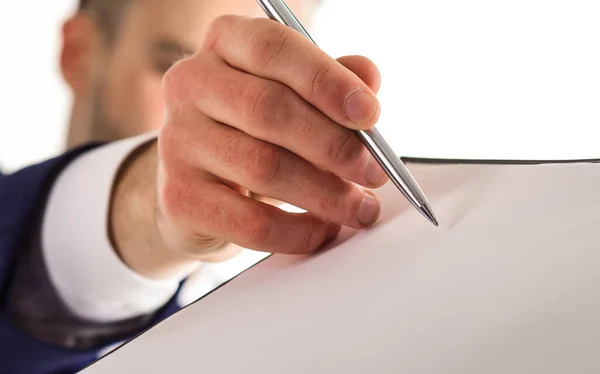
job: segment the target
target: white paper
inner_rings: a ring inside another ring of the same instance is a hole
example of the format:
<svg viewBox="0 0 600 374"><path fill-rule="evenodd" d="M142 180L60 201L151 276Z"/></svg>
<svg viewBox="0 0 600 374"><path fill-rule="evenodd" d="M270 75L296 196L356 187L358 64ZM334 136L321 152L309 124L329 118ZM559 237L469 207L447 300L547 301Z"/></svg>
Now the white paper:
<svg viewBox="0 0 600 374"><path fill-rule="evenodd" d="M332 249L310 257L272 256L213 293L185 309L90 367L85 373L232 373L300 374L333 373L458 373L462 374L525 373L600 373L600 164L581 164L512 165L410 165L427 195L442 225L438 229L426 221L389 185L379 192L385 205L381 222L371 230L360 232L346 231Z"/></svg>

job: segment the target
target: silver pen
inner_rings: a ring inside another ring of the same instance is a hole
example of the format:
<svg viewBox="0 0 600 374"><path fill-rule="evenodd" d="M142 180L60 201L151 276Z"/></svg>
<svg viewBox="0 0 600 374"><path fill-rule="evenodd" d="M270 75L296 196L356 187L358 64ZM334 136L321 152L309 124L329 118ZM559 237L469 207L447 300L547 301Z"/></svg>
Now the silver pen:
<svg viewBox="0 0 600 374"><path fill-rule="evenodd" d="M407 168L383 138L375 127L368 130L356 132L359 137L384 170L394 184L418 211L436 226L438 226L438 222L423 192ZM316 45L315 41L311 37L283 0L257 0L257 1L269 18L293 29L303 35Z"/></svg>

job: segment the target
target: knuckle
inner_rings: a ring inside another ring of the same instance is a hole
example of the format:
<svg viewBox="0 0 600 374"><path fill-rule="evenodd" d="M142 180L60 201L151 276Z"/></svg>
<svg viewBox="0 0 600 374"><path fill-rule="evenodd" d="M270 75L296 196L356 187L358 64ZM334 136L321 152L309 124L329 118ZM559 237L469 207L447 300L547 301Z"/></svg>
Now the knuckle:
<svg viewBox="0 0 600 374"><path fill-rule="evenodd" d="M199 54L189 58L177 61L164 75L162 79L162 83L163 97L168 110L176 110L191 104L216 90L219 84L222 84L216 71L214 65L207 56Z"/></svg>
<svg viewBox="0 0 600 374"><path fill-rule="evenodd" d="M347 192L348 188L347 188L346 184L340 181L340 183L336 183L332 188L326 189L319 199L319 206L322 211L332 212L336 212L344 207L348 205Z"/></svg>
<svg viewBox="0 0 600 374"><path fill-rule="evenodd" d="M218 157L225 167L232 168L237 167L240 163L244 162L244 154L240 149L242 148L240 139L236 136L226 135L222 135L219 140L218 144L216 144L214 149L211 151L214 155Z"/></svg>
<svg viewBox="0 0 600 374"><path fill-rule="evenodd" d="M221 15L213 20L210 24L207 30L204 43L204 48L207 50L211 50L218 41L219 38L223 32L223 30L227 30L231 28L232 23L235 22L238 16L230 15Z"/></svg>
<svg viewBox="0 0 600 374"><path fill-rule="evenodd" d="M218 96L227 98L227 94L223 95L223 89L226 84L218 75L217 73L212 70L207 66L198 66L195 70L193 74L188 77L188 84L193 83L193 95L189 95L190 91L186 92L187 96L183 99L193 100L194 106L197 110L202 110L202 102L207 98L211 96Z"/></svg>
<svg viewBox="0 0 600 374"><path fill-rule="evenodd" d="M330 160L332 165L341 165L343 166L350 165L358 161L362 156L362 151L359 140L355 136L350 130L348 130L337 136L330 142L327 148L327 152L326 157Z"/></svg>
<svg viewBox="0 0 600 374"><path fill-rule="evenodd" d="M190 60L182 60L175 63L164 75L162 79L162 87L164 99L167 104L173 101L176 101L182 92L182 88L186 87L186 81L187 83L186 75L188 75Z"/></svg>
<svg viewBox="0 0 600 374"><path fill-rule="evenodd" d="M243 109L244 116L251 119L250 122L264 129L277 123L284 120L284 114L287 106L285 104L289 96L284 86L270 82L265 83L261 82L244 90L243 97Z"/></svg>
<svg viewBox="0 0 600 374"><path fill-rule="evenodd" d="M319 95L328 90L331 84L330 80L330 76L334 65L330 63L322 66L319 66L311 77L311 80L309 84L309 97L311 100L315 97Z"/></svg>
<svg viewBox="0 0 600 374"><path fill-rule="evenodd" d="M272 236L273 218L266 210L261 207L256 207L248 214L240 219L238 227L238 234L241 238L244 241L256 249L263 247L268 244Z"/></svg>
<svg viewBox="0 0 600 374"><path fill-rule="evenodd" d="M280 152L276 147L266 143L260 143L244 155L243 162L243 168L251 182L254 186L261 188L275 184L279 182L283 174L282 167L282 156Z"/></svg>
<svg viewBox="0 0 600 374"><path fill-rule="evenodd" d="M263 69L267 69L274 64L281 60L282 55L288 44L290 35L290 31L286 28L274 23L267 26L262 27L255 32L251 40L250 47L250 58L254 65Z"/></svg>

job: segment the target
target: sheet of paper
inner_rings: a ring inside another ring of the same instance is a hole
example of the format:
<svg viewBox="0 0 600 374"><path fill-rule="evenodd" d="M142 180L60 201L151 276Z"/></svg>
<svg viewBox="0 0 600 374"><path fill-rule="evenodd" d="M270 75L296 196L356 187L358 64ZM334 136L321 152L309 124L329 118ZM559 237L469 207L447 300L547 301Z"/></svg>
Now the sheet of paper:
<svg viewBox="0 0 600 374"><path fill-rule="evenodd" d="M265 373L269 374L366 373L458 373L462 374L527 373L600 373L600 356L597 352L600 339L600 169L599 163L537 165L432 165L414 164L410 166L430 200L442 225L437 229L425 220L389 185L379 191L385 206L380 224L364 232L345 231L331 249L310 257L273 256L89 367L84 373Z"/></svg>

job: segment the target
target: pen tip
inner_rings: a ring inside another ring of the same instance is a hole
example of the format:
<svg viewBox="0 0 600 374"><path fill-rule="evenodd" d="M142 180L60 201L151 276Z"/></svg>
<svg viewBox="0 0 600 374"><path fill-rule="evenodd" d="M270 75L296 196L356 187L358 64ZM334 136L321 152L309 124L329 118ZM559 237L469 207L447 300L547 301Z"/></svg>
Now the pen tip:
<svg viewBox="0 0 600 374"><path fill-rule="evenodd" d="M437 227L440 226L436 217L429 206L425 205L422 205L420 209L421 213L431 222Z"/></svg>

